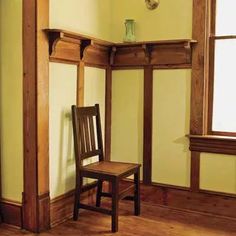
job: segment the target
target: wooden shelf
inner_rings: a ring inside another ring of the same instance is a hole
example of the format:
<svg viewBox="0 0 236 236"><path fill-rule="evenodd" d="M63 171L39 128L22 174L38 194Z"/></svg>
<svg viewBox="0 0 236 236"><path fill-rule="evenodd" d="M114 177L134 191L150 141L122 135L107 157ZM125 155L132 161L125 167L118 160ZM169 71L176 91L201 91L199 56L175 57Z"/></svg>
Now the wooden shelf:
<svg viewBox="0 0 236 236"><path fill-rule="evenodd" d="M58 29L49 29L45 30L48 35L49 41L49 52L50 60L67 63L79 64L80 61L84 61L85 64L99 66L106 66L110 65L115 68L126 67L142 67L148 65L159 68L166 68L164 67L174 68L191 67L192 45L197 41L186 39L138 42L132 43L114 43L75 33Z"/></svg>

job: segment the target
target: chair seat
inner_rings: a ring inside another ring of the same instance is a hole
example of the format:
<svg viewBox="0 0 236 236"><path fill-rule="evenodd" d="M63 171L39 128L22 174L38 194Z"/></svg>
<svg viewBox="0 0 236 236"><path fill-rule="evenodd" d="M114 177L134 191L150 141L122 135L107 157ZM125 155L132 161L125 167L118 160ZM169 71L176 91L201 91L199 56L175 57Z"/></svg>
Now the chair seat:
<svg viewBox="0 0 236 236"><path fill-rule="evenodd" d="M142 165L139 164L127 163L120 162L106 161L99 161L101 162L97 162L81 167L81 171L87 171L95 173L108 175L111 176L115 176L117 177L125 175L125 174L138 168Z"/></svg>

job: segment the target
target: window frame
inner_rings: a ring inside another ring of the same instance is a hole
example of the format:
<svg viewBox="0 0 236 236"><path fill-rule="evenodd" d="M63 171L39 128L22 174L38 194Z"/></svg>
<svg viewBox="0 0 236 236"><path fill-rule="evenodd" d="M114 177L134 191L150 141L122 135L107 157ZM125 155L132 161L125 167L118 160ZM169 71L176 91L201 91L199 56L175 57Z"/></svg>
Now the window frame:
<svg viewBox="0 0 236 236"><path fill-rule="evenodd" d="M214 91L214 82L215 56L215 42L218 40L236 39L236 35L219 35L221 36L216 35L216 14L217 0L209 0L210 7L209 8L209 20L210 18L209 27L209 33L208 37L209 45L208 51L209 59L208 57L209 63L209 75L208 103L208 115L207 120L208 118L207 127L207 132L209 135L230 136L236 136L236 132L220 131L213 130L213 119Z"/></svg>
<svg viewBox="0 0 236 236"><path fill-rule="evenodd" d="M190 150L194 153L199 153L203 152L236 155L236 137L235 133L212 131L212 122L213 100L213 89L214 83L213 78L214 74L212 63L214 63L214 54L211 52L214 45L212 38L214 30L215 20L215 14L213 14L216 10L216 0L193 0L193 11L192 34L192 38L198 42L193 49L192 58L192 67L191 90L191 106L190 129L189 139L190 141Z"/></svg>

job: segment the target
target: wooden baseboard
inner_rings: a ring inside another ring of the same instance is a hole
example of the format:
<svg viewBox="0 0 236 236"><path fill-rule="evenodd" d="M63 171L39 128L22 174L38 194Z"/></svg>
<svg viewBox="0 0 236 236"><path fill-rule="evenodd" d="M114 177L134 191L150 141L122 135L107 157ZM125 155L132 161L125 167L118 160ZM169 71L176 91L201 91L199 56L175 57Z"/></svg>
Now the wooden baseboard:
<svg viewBox="0 0 236 236"><path fill-rule="evenodd" d="M192 211L197 212L203 214L207 214L224 217L228 217L236 219L236 196L224 195L219 193L213 192L204 191L198 192L191 192L189 188L180 187L162 184L157 184L147 185L141 184L141 202L146 203L161 205L177 209L184 211ZM50 210L51 208L51 228L67 220L72 218L73 211L74 197L74 192L73 190L69 192L52 200ZM88 203L95 203L95 189L94 189L82 194L84 202L85 201ZM107 182L104 187L108 190L109 188ZM126 184L131 181L125 181L121 184Z"/></svg>
<svg viewBox="0 0 236 236"><path fill-rule="evenodd" d="M64 222L72 218L73 214L74 198L74 190L72 190L68 192L51 200L50 208L51 226L51 227L55 227L55 226ZM81 199L84 202L93 204L95 201L94 195L95 191L95 189L92 189L88 191L83 193L82 192Z"/></svg>
<svg viewBox="0 0 236 236"><path fill-rule="evenodd" d="M50 199L49 192L46 193L39 196L38 197L38 215L39 213L38 220L38 232L42 232L48 230L50 227Z"/></svg>
<svg viewBox="0 0 236 236"><path fill-rule="evenodd" d="M2 220L4 223L16 226L22 228L22 204L17 202L15 202L10 200L2 199L1 202L1 206Z"/></svg>
<svg viewBox="0 0 236 236"><path fill-rule="evenodd" d="M149 186L145 185L141 185L141 200L148 203L162 205L180 209L183 210L193 211L201 213L205 213L220 216L234 218L236 219L236 197L232 195L233 196L228 196L216 193L217 192L200 191L202 192L192 192L189 190L173 188L163 185L160 186L156 185Z"/></svg>

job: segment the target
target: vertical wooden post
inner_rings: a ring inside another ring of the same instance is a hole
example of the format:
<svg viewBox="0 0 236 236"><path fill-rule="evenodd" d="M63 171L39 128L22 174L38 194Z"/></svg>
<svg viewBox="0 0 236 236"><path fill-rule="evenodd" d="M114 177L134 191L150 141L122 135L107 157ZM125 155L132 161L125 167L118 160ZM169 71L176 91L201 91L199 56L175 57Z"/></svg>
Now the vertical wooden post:
<svg viewBox="0 0 236 236"><path fill-rule="evenodd" d="M23 0L23 69L24 73L23 82L23 105L24 115L23 120L24 138L24 182L23 205L23 228L37 233L50 227L50 209L49 186L49 118L48 105L49 101L48 94L49 85L48 80L49 63L48 54L48 42L47 37L43 29L48 28L49 20L49 0Z"/></svg>
<svg viewBox="0 0 236 236"><path fill-rule="evenodd" d="M208 16L209 12L209 0L193 0L193 31L192 38L199 42L193 47L192 58L192 69L191 92L191 107L190 130L190 134L200 134L198 135L206 134L209 126L207 117L208 111L208 66L209 62L208 53L209 44L208 39L208 35L210 30L210 26L209 22L210 20ZM200 153L195 152L191 152L191 191L199 191L199 183L200 161Z"/></svg>
<svg viewBox="0 0 236 236"><path fill-rule="evenodd" d="M109 65L106 69L106 85L105 104L105 158L106 160L110 160L111 146L111 118L112 112L111 114L112 108L112 71L110 66Z"/></svg>
<svg viewBox="0 0 236 236"><path fill-rule="evenodd" d="M193 47L192 58L192 70L191 93L191 113L190 134L205 134L207 131L207 102L208 96L207 92L208 80L208 75L207 71L208 65L208 52L207 48L209 47L207 38L209 29L208 28L209 20L207 16L209 11L208 6L208 0L193 0L193 33L192 37L199 42Z"/></svg>
<svg viewBox="0 0 236 236"><path fill-rule="evenodd" d="M77 105L80 106L84 106L84 62L82 61L80 61L79 65L77 67Z"/></svg>
<svg viewBox="0 0 236 236"><path fill-rule="evenodd" d="M199 185L200 183L200 152L191 151L191 177L190 190L194 192L198 192L200 187Z"/></svg>
<svg viewBox="0 0 236 236"><path fill-rule="evenodd" d="M153 110L153 70L152 66L145 66L144 69L144 118L143 123L144 121L143 130L143 183L146 184L151 184L152 180L152 120L153 114L152 116Z"/></svg>

